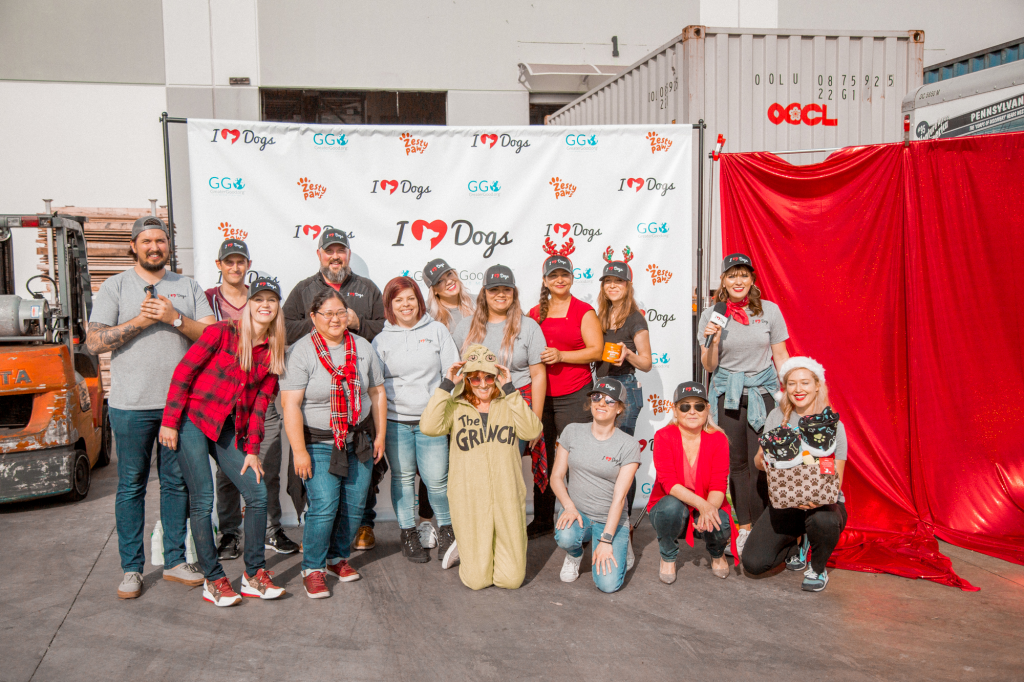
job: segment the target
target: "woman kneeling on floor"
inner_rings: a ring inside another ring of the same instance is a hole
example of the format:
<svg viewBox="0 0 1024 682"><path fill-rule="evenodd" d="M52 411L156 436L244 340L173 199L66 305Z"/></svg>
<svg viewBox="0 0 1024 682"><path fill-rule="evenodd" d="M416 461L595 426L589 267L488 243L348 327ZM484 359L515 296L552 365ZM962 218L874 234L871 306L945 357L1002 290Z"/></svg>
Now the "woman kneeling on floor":
<svg viewBox="0 0 1024 682"><path fill-rule="evenodd" d="M496 355L483 345L473 344L463 354L463 360L451 366L422 414L419 430L429 436L450 435L448 498L460 566L459 577L467 587L476 590L492 585L509 589L519 588L525 578L526 556L525 487L518 440L531 441L540 434L543 425L511 382L508 368L496 364Z"/></svg>
<svg viewBox="0 0 1024 682"><path fill-rule="evenodd" d="M568 552L559 577L565 583L578 579L584 543L592 540L592 574L595 584L602 592L611 593L619 590L632 563L629 559L629 519L626 510L626 497L640 462L640 445L634 438L616 427L626 409L626 389L616 378L606 377L598 382L588 396L587 408L593 417L593 422L570 424L560 433L550 482L551 488L564 510L558 519L554 535L556 543ZM565 481L567 473L569 477L568 490Z"/></svg>
<svg viewBox="0 0 1024 682"><path fill-rule="evenodd" d="M841 486L847 455L847 441L844 426L830 406L823 367L811 358L794 356L785 362L780 370L784 392L778 406L767 417L761 442L773 444L769 456L778 468L787 468L781 460L789 449L794 460L812 458L811 465L823 473L838 476L839 494L836 503L819 505L807 504L792 508L778 509L772 504L754 525L742 556L743 570L754 575L764 573L785 561L788 570L804 570L803 591L821 592L828 583L827 563L846 525L847 517ZM763 445L756 456L755 465L762 470L766 469L765 452Z"/></svg>
<svg viewBox="0 0 1024 682"><path fill-rule="evenodd" d="M728 564L723 555L731 540L730 509L725 497L729 466L729 444L724 432L711 420L707 392L700 382L687 382L679 385L674 392L674 420L655 434L653 445L653 460L656 471L656 478L648 505L650 520L657 534L661 559L659 575L662 582L670 584L676 581L676 560L679 549L678 538L685 529L688 545L693 546L694 538L703 536L710 558L713 575L725 579L729 574Z"/></svg>
<svg viewBox="0 0 1024 682"><path fill-rule="evenodd" d="M225 321L209 325L175 368L162 419L159 442L177 453L178 461L189 492L191 525L200 566L205 576L203 598L218 606L230 606L240 602L218 559L211 518L214 499L214 484L209 458L213 457L246 501L244 571L240 588L243 596L274 600L286 591L274 584L265 566L265 544L267 495L258 454L264 434L265 412L278 393L278 376L284 370L285 332L284 316L280 312L281 291L276 279L259 277L250 286L247 308L239 322Z"/></svg>

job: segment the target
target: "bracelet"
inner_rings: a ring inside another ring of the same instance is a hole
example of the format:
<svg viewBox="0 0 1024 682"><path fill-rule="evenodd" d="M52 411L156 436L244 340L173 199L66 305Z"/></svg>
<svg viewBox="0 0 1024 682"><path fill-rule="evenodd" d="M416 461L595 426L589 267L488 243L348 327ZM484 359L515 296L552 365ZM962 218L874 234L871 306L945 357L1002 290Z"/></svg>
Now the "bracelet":
<svg viewBox="0 0 1024 682"><path fill-rule="evenodd" d="M598 541L600 545L602 543L611 545L613 541L607 540L602 539Z"/></svg>

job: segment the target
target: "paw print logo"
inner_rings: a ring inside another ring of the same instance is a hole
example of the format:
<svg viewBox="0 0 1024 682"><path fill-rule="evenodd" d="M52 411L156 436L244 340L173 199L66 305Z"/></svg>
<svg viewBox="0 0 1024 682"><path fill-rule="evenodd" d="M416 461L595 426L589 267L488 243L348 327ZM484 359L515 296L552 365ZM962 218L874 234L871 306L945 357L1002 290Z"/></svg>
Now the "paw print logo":
<svg viewBox="0 0 1024 682"><path fill-rule="evenodd" d="M408 155L416 153L423 154L429 144L424 140L412 137L410 133L404 133L398 137L404 144L405 153Z"/></svg>
<svg viewBox="0 0 1024 682"><path fill-rule="evenodd" d="M650 264L646 268L652 279L652 285L655 285L659 283L667 283L672 278L673 273L667 270L661 269L654 264Z"/></svg>
<svg viewBox="0 0 1024 682"><path fill-rule="evenodd" d="M321 198L326 193L326 187L322 185L314 183L304 176L298 180L298 184L302 189L304 200Z"/></svg>
<svg viewBox="0 0 1024 682"><path fill-rule="evenodd" d="M667 138L659 137L656 132L652 131L647 133L646 137L651 146L651 152L653 154L659 151L663 151L667 152L672 145L672 141Z"/></svg>
<svg viewBox="0 0 1024 682"><path fill-rule="evenodd" d="M249 234L245 230L232 227L230 223L226 222L222 222L218 225L218 229L222 232L224 240L231 239L245 240Z"/></svg>
<svg viewBox="0 0 1024 682"><path fill-rule="evenodd" d="M656 415L664 412L665 413L671 412L673 407L671 401L662 398L656 394L649 394L648 399L652 412Z"/></svg>
<svg viewBox="0 0 1024 682"><path fill-rule="evenodd" d="M577 189L576 186L566 181L562 181L559 177L552 177L549 183L553 188L555 193L555 198L567 197L571 197Z"/></svg>

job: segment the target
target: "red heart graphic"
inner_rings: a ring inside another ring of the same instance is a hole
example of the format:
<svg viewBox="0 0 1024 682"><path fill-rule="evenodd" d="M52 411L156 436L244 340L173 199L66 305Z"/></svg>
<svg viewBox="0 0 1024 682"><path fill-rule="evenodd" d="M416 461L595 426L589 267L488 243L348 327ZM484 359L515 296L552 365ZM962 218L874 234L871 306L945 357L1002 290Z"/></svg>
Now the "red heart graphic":
<svg viewBox="0 0 1024 682"><path fill-rule="evenodd" d="M644 178L629 178L627 181L627 186L631 188L636 185L635 191L639 192L643 188L644 182Z"/></svg>
<svg viewBox="0 0 1024 682"><path fill-rule="evenodd" d="M382 190L386 190L390 186L390 190L389 194L394 194L394 193L398 187L398 182L394 180L381 180L381 186Z"/></svg>
<svg viewBox="0 0 1024 682"><path fill-rule="evenodd" d="M240 131L236 129L224 129L220 132L223 139L227 139L229 133L232 137L231 144L234 144L240 137Z"/></svg>
<svg viewBox="0 0 1024 682"><path fill-rule="evenodd" d="M480 139L482 144L487 144L488 140L490 140L490 148L493 148L498 140L498 136L495 134L483 134Z"/></svg>
<svg viewBox="0 0 1024 682"><path fill-rule="evenodd" d="M647 446L648 442L646 439L639 439L639 443L641 447L641 452L643 452Z"/></svg>
<svg viewBox="0 0 1024 682"><path fill-rule="evenodd" d="M303 233L309 235L312 231L312 238L315 240L318 236L321 230L321 226L317 225L309 225L307 224L303 226Z"/></svg>
<svg viewBox="0 0 1024 682"><path fill-rule="evenodd" d="M570 230L570 224L566 223L553 224L553 228L556 234L561 231L563 236L567 236Z"/></svg>
<svg viewBox="0 0 1024 682"><path fill-rule="evenodd" d="M437 246L446 234L448 227L444 221L440 220L435 220L430 222L423 220L415 220L411 227L411 233L418 241L422 240L424 228L435 232L436 236L430 239L430 248L432 249Z"/></svg>

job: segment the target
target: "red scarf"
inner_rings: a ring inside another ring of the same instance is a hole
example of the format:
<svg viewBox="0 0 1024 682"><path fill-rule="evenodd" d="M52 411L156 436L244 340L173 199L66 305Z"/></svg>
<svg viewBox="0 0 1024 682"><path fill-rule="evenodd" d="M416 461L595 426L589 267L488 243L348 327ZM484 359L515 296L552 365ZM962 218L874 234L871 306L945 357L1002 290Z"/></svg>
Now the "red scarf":
<svg viewBox="0 0 1024 682"><path fill-rule="evenodd" d="M726 316L731 318L744 325L749 325L749 319L745 309L748 305L749 297L746 297L736 304L731 300L728 301L727 307Z"/></svg>
<svg viewBox="0 0 1024 682"><path fill-rule="evenodd" d="M358 370L356 345L353 335L345 329L344 333L345 353L345 363L340 369L335 366L325 339L314 329L311 334L316 353L322 365L331 374L332 382L330 394L331 404L330 424L337 447L344 451L346 447L346 438L349 428L357 424L361 411L361 385Z"/></svg>

